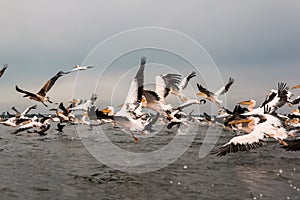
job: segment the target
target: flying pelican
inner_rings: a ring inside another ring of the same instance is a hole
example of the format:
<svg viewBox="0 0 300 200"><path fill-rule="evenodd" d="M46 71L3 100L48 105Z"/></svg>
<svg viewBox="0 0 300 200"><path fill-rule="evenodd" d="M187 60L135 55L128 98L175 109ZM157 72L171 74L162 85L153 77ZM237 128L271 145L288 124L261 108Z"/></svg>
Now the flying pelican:
<svg viewBox="0 0 300 200"><path fill-rule="evenodd" d="M216 103L216 104L220 110L222 108L221 103L222 105L222 101L217 97L219 96L226 93L229 89L232 84L234 83L234 79L230 77L228 83L224 86L219 89L219 90L214 93L205 88L201 85L197 84L197 86L199 91L200 92L195 95L200 96L212 102L212 103Z"/></svg>
<svg viewBox="0 0 300 200"><path fill-rule="evenodd" d="M90 107L94 105L95 101L97 100L97 96L96 94L92 94L91 98L90 99L85 101L85 102L78 105L69 109L72 111L76 111L79 110L87 112Z"/></svg>
<svg viewBox="0 0 300 200"><path fill-rule="evenodd" d="M27 108L21 113L13 106L12 108L16 113L15 115L11 115L11 117L4 121L1 121L0 124L2 124L6 126L10 126L15 127L19 125L23 125L22 124L27 122L27 121L32 119L24 116L30 111L30 110L35 109L38 107L35 105Z"/></svg>
<svg viewBox="0 0 300 200"><path fill-rule="evenodd" d="M26 94L22 97L30 97L28 98L39 102L40 102L45 106L47 107L48 106L44 103L47 102L52 103L52 102L48 96L46 96L46 94L53 86L59 77L63 76L64 72L60 71L58 73L45 83L43 87L42 87L38 93L34 93L26 91L21 89L16 85L16 90L21 93L22 93Z"/></svg>
<svg viewBox="0 0 300 200"><path fill-rule="evenodd" d="M7 65L6 63L0 71L0 76L1 78L7 68L8 67L8 63Z"/></svg>
<svg viewBox="0 0 300 200"><path fill-rule="evenodd" d="M16 134L23 131L28 130L34 127L40 129L37 131L33 131L40 134L41 135L45 135L45 131L49 130L50 126L50 122L51 118L49 117L44 117L40 120L39 121L38 117L34 116L35 117L31 118L29 122L17 128L13 134Z"/></svg>
<svg viewBox="0 0 300 200"><path fill-rule="evenodd" d="M149 118L145 118L145 116L142 112L142 102L141 104L143 92L144 73L144 69L146 61L146 57L142 57L139 69L136 75L132 81L130 87L128 94L126 98L125 102L122 107L113 117L115 123L123 127L130 132L133 138L136 143L138 142L138 138L135 136L133 132L136 131L142 132L145 128L146 125L150 122Z"/></svg>
<svg viewBox="0 0 300 200"><path fill-rule="evenodd" d="M78 71L82 71L87 70L95 67L93 66L83 66L77 65L73 67L73 69L67 72L64 72L68 74L69 73Z"/></svg>
<svg viewBox="0 0 300 200"><path fill-rule="evenodd" d="M189 98L185 97L182 92L187 86L191 78L195 77L196 76L196 72L194 71L192 71L189 75L183 78L179 84L178 87L171 87L171 94L175 95L176 96L183 102L185 102L189 100Z"/></svg>
<svg viewBox="0 0 300 200"><path fill-rule="evenodd" d="M240 151L246 151L257 148L263 146L263 138L268 137L273 138L277 140L282 144L286 145L286 142L284 141L288 136L287 130L285 129L281 120L273 113L271 114L267 114L257 115L255 123L256 124L252 132L248 134L240 136L237 136L233 138L227 143L221 147L215 152L212 154L216 154L219 156L223 156L229 153L234 153ZM245 122L244 118L243 120L238 120L234 123L240 123Z"/></svg>
<svg viewBox="0 0 300 200"><path fill-rule="evenodd" d="M165 111L167 110L171 110L172 108L173 107L169 104L165 104L165 99L170 93L172 87L174 91L176 87L178 91L178 85L180 82L181 75L175 74L166 74L162 75L159 75L155 77L155 91L147 90L143 90L142 105L145 108L151 109L159 113L163 116L166 116Z"/></svg>
<svg viewBox="0 0 300 200"><path fill-rule="evenodd" d="M272 89L268 95L266 96L265 100L259 108L257 108L253 109L252 108L255 106L255 101L253 100L245 101L238 103L242 105L247 105L251 107L249 108L248 106L248 109L252 109L252 110L249 112L242 114L243 115L248 115L263 114L265 109L264 108L264 107L268 107L270 110L270 112L274 112L288 102L289 102L292 95L293 94L289 91L288 90L289 88L286 83L284 83L280 82L279 84L278 82L278 90L276 90Z"/></svg>

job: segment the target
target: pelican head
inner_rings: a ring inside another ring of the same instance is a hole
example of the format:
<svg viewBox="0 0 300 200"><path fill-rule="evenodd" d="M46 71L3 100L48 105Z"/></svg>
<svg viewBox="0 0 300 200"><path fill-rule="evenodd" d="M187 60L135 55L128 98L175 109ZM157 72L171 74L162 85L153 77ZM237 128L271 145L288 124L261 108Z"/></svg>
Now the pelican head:
<svg viewBox="0 0 300 200"><path fill-rule="evenodd" d="M107 108L100 110L104 113L106 113L111 116L112 115L114 114L114 108L112 106L108 106Z"/></svg>

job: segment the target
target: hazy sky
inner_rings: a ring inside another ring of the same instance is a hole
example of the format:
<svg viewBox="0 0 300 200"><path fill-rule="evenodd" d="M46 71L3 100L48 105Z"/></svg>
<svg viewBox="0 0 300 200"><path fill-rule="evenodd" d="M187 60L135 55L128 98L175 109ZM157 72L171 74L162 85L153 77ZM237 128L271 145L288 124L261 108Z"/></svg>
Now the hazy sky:
<svg viewBox="0 0 300 200"><path fill-rule="evenodd" d="M65 102L73 97L89 98L91 92L96 91L99 97L98 106L103 108L108 104L121 102L125 96L130 83L130 79L139 63L140 56L145 55L150 63L155 63L152 68L146 68L145 74L151 83L155 75L172 71L176 71L185 75L191 71L193 67L187 61L173 55L169 52L154 50L143 50L115 55L119 50L138 41L146 41L150 47L152 42L157 44L163 43L173 50L187 49L184 53L191 56L191 60L197 57L199 61L192 62L201 72L213 67L213 63L207 64L205 60L205 51L199 54L189 47L188 42L182 41L170 36L167 41L149 32L112 42L97 49L97 45L112 36L126 30L145 27L158 27L175 30L189 36L203 46L212 58L217 66L225 83L230 75L236 80L227 96L228 107L232 107L236 102L253 98L260 103L268 91L276 87L278 81L285 81L291 86L300 84L300 26L299 22L300 14L300 2L283 0L225 1L214 0L200 1L177 1L171 0L159 1L139 0L119 1L31 0L23 1L12 0L0 2L0 22L1 26L0 49L0 64L9 63L9 68L0 80L1 84L0 89L2 93L0 111L7 111L13 104L21 110L36 103L24 98L14 90L15 85L27 90L38 91L47 80L60 70L70 70L74 65L83 63L96 66L93 71L77 74L70 74L60 79L48 94L56 102ZM213 91L217 90L222 81L213 68L211 70L215 77L211 74L206 77L197 76L191 83L191 87L195 90L197 82L207 86ZM107 66L101 65L112 61L110 68L103 73ZM114 88L116 94L109 94L109 88ZM38 103L39 109L45 111L43 105ZM95 81L102 76L102 82ZM299 95L300 91L295 90L295 95ZM118 57L116 62L111 57ZM117 96L112 100L112 96Z"/></svg>

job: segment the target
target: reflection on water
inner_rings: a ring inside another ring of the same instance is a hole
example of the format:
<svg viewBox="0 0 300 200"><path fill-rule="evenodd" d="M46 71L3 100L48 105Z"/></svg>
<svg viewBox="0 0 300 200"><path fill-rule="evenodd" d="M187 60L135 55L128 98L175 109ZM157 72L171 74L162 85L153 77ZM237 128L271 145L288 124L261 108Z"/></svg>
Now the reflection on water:
<svg viewBox="0 0 300 200"><path fill-rule="evenodd" d="M65 127L65 135L57 135L55 129L51 129L47 137L25 134L18 136L10 134L11 129L7 127L0 127L0 170L1 174L0 191L1 199L288 199L300 199L300 194L298 190L300 186L300 165L299 152L287 152L279 148L278 143L271 143L262 148L255 151L229 155L221 158L209 155L201 159L199 157L199 149L203 141L205 128L201 127L189 149L177 160L166 167L156 171L139 174L130 174L112 169L97 161L86 149L75 133L75 127ZM149 146L141 140L141 143L137 145L132 142L130 135L118 134L114 129L110 129L110 139L121 148L133 151L150 151L164 145L173 138L174 134L163 134L156 136L160 139L149 138ZM216 145L219 145L230 139L231 135L224 131ZM87 138L91 137L87 133Z"/></svg>

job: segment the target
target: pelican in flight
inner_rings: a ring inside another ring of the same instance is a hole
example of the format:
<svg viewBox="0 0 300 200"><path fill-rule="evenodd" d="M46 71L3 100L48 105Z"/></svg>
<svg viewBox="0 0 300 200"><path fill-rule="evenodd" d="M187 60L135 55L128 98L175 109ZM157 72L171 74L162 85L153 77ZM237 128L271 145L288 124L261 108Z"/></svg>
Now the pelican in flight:
<svg viewBox="0 0 300 200"><path fill-rule="evenodd" d="M213 103L215 103L218 107L220 109L222 108L221 103L222 105L222 102L219 98L218 100L218 96L225 94L229 89L232 84L234 83L234 79L230 77L228 83L224 86L219 89L219 90L214 93L205 88L201 85L197 84L197 86L199 91L200 92L195 95L200 96L212 102Z"/></svg>
<svg viewBox="0 0 300 200"><path fill-rule="evenodd" d="M139 69L136 75L132 81L130 86L129 91L124 104L123 104L121 109L114 115L113 114L113 118L114 122L130 132L133 138L136 143L138 142L138 139L134 134L135 131L142 132L144 131L146 125L150 122L149 118L145 117L144 113L142 113L142 102L141 104L143 94L144 74L144 69L146 61L146 57L142 57ZM103 117L101 116L97 116L98 118ZM99 113L100 112L96 112L96 114Z"/></svg>
<svg viewBox="0 0 300 200"><path fill-rule="evenodd" d="M279 84L278 82L278 89L276 90L272 89L266 97L265 100L259 108L256 108L254 109L256 102L255 100L251 100L239 102L238 104L243 105L248 105L248 109L250 111L241 115L248 115L263 114L264 112L264 107L268 107L270 110L270 112L274 112L288 102L292 101L290 99L292 95L293 94L289 91L288 90L289 88L286 83L284 83L280 82Z"/></svg>
<svg viewBox="0 0 300 200"><path fill-rule="evenodd" d="M7 65L6 63L0 71L0 76L1 78L7 68L8 67L8 63Z"/></svg>
<svg viewBox="0 0 300 200"><path fill-rule="evenodd" d="M77 106L71 108L69 109L73 111L77 111L79 110L87 112L90 107L94 105L96 100L97 100L97 94L92 94L91 98L90 99L85 101L82 103L77 105ZM77 102L75 101L81 101L79 100L74 100L70 102L72 103L73 101Z"/></svg>
<svg viewBox="0 0 300 200"><path fill-rule="evenodd" d="M229 142L225 144L221 147L215 152L212 154L216 154L219 156L223 156L229 153L234 153L240 151L246 151L257 148L263 146L263 141L265 137L273 138L277 140L282 144L287 145L287 144L284 140L288 137L288 133L284 126L282 121L279 116L274 113L268 114L257 115L251 119L247 119L237 120L232 123L233 124L238 123L242 123L247 121L255 120L253 130L249 134L233 137Z"/></svg>
<svg viewBox="0 0 300 200"><path fill-rule="evenodd" d="M69 73L78 71L82 71L87 70L95 67L93 66L85 66L77 65L73 67L73 69L67 72L64 73Z"/></svg>
<svg viewBox="0 0 300 200"><path fill-rule="evenodd" d="M28 98L39 102L40 102L45 106L47 107L48 106L44 103L47 102L52 103L52 102L48 96L46 96L46 94L53 86L59 77L63 76L65 73L61 71L58 72L58 73L45 83L43 87L42 87L38 93L34 93L26 91L21 89L16 85L16 90L21 93L22 93L26 94L22 97L30 97Z"/></svg>
<svg viewBox="0 0 300 200"><path fill-rule="evenodd" d="M189 98L185 97L182 92L187 86L190 80L191 79L196 76L196 72L194 71L192 71L189 75L183 78L179 84L178 87L171 87L171 94L175 95L176 96L183 102L185 102L189 100Z"/></svg>
<svg viewBox="0 0 300 200"><path fill-rule="evenodd" d="M171 110L172 106L168 104L165 103L165 98L170 94L171 88L178 88L178 85L180 82L181 75L175 74L165 74L163 75L159 75L155 77L155 91L147 90L143 90L142 102L142 106L145 108L151 109L159 113L163 116L166 116L165 111L167 110Z"/></svg>

